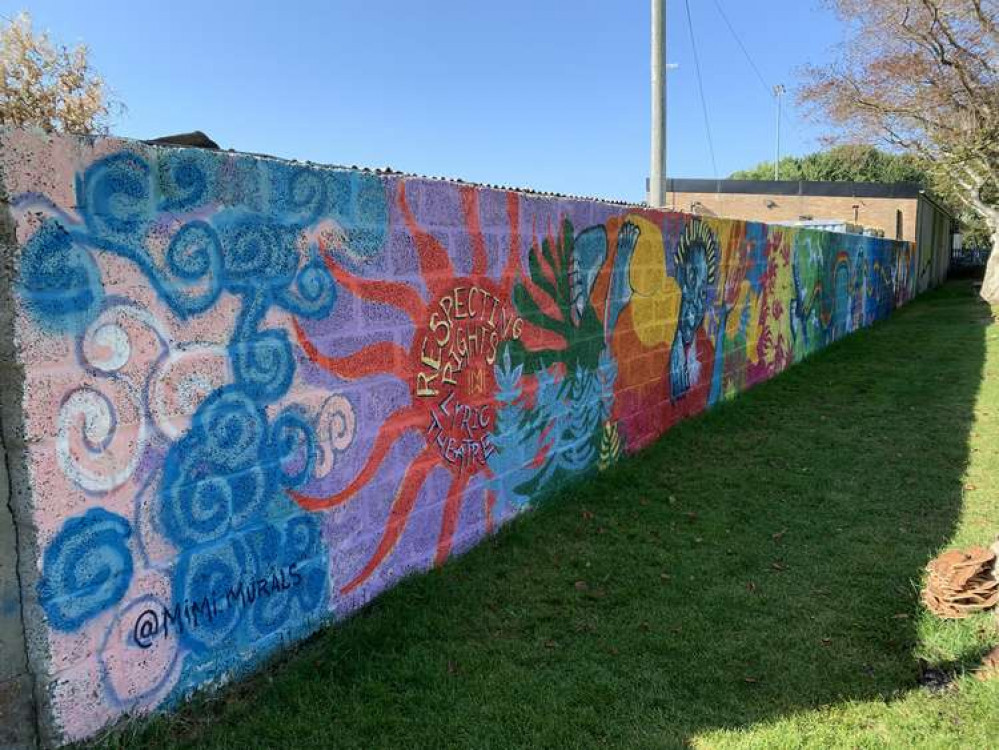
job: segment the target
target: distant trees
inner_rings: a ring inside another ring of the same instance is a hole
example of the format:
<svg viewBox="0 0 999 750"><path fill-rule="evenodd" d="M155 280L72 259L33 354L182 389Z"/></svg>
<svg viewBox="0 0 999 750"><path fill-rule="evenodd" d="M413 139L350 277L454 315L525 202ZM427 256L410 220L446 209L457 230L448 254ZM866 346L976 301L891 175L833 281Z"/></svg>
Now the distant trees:
<svg viewBox="0 0 999 750"><path fill-rule="evenodd" d="M29 14L23 13L0 27L0 126L37 126L48 132L58 131L83 134L106 133L111 110L121 106L110 99L104 81L91 66L88 47L81 44L71 49L53 42L45 32L35 34Z"/></svg>
<svg viewBox="0 0 999 750"><path fill-rule="evenodd" d="M871 145L846 144L800 157L790 156L781 159L779 172L781 179L819 181L894 182L913 182L928 186L929 177L926 167L918 157L910 154L899 154L882 151ZM773 162L763 162L752 168L732 173L731 179L773 180L774 168Z"/></svg>
<svg viewBox="0 0 999 750"><path fill-rule="evenodd" d="M865 144L844 144L800 157L790 156L781 159L779 173L782 179L815 181L896 182L914 183L934 192L953 213L960 223L966 247L989 248L991 240L989 229L981 217L952 196L946 187L941 188L933 170L920 156L910 153L893 153ZM763 162L752 168L730 174L730 179L773 180L773 162Z"/></svg>
<svg viewBox="0 0 999 750"><path fill-rule="evenodd" d="M985 222L992 237L992 249L982 289L982 298L999 305L999 0L825 0L841 17L848 35L838 59L828 65L808 67L800 99L823 119L836 127L845 139L877 140L920 158L932 175L937 189Z"/></svg>

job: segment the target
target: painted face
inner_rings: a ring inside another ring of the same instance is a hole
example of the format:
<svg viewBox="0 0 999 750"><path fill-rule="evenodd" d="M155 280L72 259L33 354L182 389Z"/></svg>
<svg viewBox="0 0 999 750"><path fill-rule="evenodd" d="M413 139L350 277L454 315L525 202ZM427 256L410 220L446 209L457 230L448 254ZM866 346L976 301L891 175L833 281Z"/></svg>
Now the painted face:
<svg viewBox="0 0 999 750"><path fill-rule="evenodd" d="M705 247L701 244L695 244L689 248L685 262L677 268L677 280L681 289L681 303L679 317L679 330L684 346L690 346L697 331L704 319L706 290L708 279L708 262Z"/></svg>

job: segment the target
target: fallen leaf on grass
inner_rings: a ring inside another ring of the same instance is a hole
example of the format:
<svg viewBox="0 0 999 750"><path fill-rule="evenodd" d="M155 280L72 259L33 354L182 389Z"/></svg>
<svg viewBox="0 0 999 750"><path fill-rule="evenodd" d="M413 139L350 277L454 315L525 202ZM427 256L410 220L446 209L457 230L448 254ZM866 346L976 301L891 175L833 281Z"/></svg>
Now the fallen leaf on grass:
<svg viewBox="0 0 999 750"><path fill-rule="evenodd" d="M992 679L999 675L999 647L996 647L984 657L982 663L975 671L977 679L982 680L987 680Z"/></svg>
<svg viewBox="0 0 999 750"><path fill-rule="evenodd" d="M574 583L575 589L579 591L583 591L588 589L588 585L586 581L579 580Z"/></svg>
<svg viewBox="0 0 999 750"><path fill-rule="evenodd" d="M820 643L824 646L828 646L832 644L832 639L830 638L822 638Z"/></svg>
<svg viewBox="0 0 999 750"><path fill-rule="evenodd" d="M757 588L756 584L754 582L750 581L746 583L746 589L750 592L755 592Z"/></svg>
<svg viewBox="0 0 999 750"><path fill-rule="evenodd" d="M748 683L749 684L754 684L759 682L760 681L756 678L746 676L748 677L744 677L744 682Z"/></svg>
<svg viewBox="0 0 999 750"><path fill-rule="evenodd" d="M774 570L780 572L786 570L786 566L783 562L775 561L770 565Z"/></svg>
<svg viewBox="0 0 999 750"><path fill-rule="evenodd" d="M788 530L785 529L778 532L776 532L771 535L772 539L775 543L779 543Z"/></svg>

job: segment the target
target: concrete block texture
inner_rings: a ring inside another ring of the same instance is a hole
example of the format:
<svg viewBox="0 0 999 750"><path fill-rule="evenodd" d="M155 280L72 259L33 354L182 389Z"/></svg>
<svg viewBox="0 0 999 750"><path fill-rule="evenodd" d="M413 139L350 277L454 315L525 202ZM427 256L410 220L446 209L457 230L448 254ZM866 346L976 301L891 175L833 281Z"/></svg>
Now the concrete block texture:
<svg viewBox="0 0 999 750"><path fill-rule="evenodd" d="M26 674L27 662L21 613L20 586L17 571L17 558L15 528L9 507L5 503L0 509L0 679L8 679ZM6 468L0 464L0 481L6 482ZM7 491L5 487L0 493L0 499L6 500Z"/></svg>
<svg viewBox="0 0 999 750"><path fill-rule="evenodd" d="M11 283L16 244L13 224L5 202L0 202L0 361L7 363L0 370L0 749L34 747L36 743L36 705L33 676L30 671L25 634L25 621L23 609L18 530L14 512L13 478L11 468L13 450L7 450L8 434L4 427L19 420L15 409L8 412L6 401L15 400L19 391L19 369L12 364L13 301L11 297Z"/></svg>
<svg viewBox="0 0 999 750"><path fill-rule="evenodd" d="M3 451L0 444L0 749L34 747L36 740L34 681L29 672L21 604L21 593L17 563L17 548L16 531L9 505L9 483Z"/></svg>
<svg viewBox="0 0 999 750"><path fill-rule="evenodd" d="M29 675L23 674L9 679L0 679L0 748L7 750L25 750L36 747L37 739L35 733L35 703L32 679Z"/></svg>
<svg viewBox="0 0 999 750"><path fill-rule="evenodd" d="M246 154L0 130L0 169L7 221L0 343L0 403L10 491L0 518L0 602L0 637L4 650L0 705L49 746L90 736L122 716L170 708L193 691L238 677L280 647L354 611L402 578L446 562L564 485L605 469L663 434L671 425L782 371L843 335L883 318L913 296L916 262L911 243L779 227L584 200L558 199L462 184L315 166Z"/></svg>

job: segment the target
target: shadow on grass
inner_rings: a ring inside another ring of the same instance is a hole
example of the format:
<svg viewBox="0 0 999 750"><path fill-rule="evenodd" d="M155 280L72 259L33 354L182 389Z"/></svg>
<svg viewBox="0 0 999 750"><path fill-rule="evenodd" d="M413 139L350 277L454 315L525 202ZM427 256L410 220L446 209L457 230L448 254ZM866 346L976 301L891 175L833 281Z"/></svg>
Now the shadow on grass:
<svg viewBox="0 0 999 750"><path fill-rule="evenodd" d="M550 503L443 570L406 582L350 621L310 641L289 659L212 700L105 741L112 745L228 747L275 746L362 748L659 747L681 745L703 730L740 727L842 700L889 698L918 685L921 668L915 657L918 584L925 563L950 539L961 509L968 436L983 365L986 309L975 302L966 282L936 291L899 312L892 321L851 337L738 399L673 430L652 448Z"/></svg>

